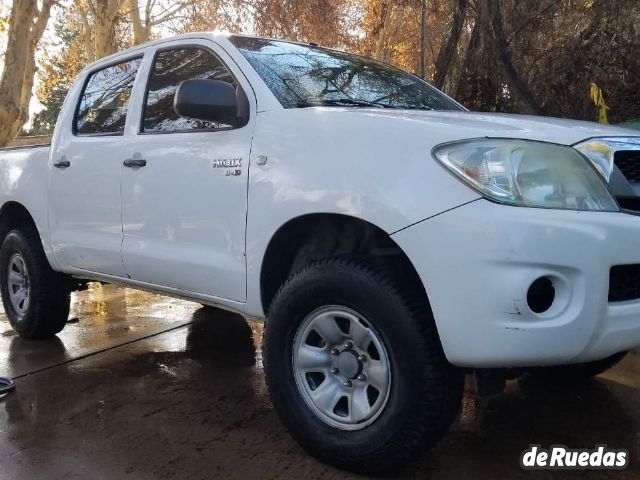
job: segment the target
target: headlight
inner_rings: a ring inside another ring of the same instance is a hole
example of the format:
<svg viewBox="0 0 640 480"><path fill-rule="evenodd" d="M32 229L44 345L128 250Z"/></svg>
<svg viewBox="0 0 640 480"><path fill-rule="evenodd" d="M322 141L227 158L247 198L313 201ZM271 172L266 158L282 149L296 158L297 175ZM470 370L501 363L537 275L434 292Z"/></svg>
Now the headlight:
<svg viewBox="0 0 640 480"><path fill-rule="evenodd" d="M606 140L592 139L574 146L574 148L578 150L590 159L594 166L605 180L605 182L609 182L612 173L614 161L614 156L615 150Z"/></svg>
<svg viewBox="0 0 640 480"><path fill-rule="evenodd" d="M480 139L444 144L434 149L433 154L442 164L483 195L498 202L522 206L578 210L619 211L617 205L609 193L603 180L585 158L572 147L533 141L510 139Z"/></svg>

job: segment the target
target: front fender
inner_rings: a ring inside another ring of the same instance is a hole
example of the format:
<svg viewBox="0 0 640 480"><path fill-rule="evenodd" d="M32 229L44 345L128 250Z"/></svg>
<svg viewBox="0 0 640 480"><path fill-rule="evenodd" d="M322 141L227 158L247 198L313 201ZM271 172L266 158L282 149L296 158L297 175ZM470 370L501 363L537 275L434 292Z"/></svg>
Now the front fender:
<svg viewBox="0 0 640 480"><path fill-rule="evenodd" d="M264 315L260 301L260 268L268 243L277 230L290 219L312 213L335 213L365 220L390 234L420 221L480 197L447 172L430 156L432 142L425 137L424 126L417 122L392 120L374 115L353 115L346 109L313 108L272 111L259 113L252 149L248 191L249 200L246 244L247 264L247 313L260 317ZM267 157L266 165L258 165L255 161L257 156Z"/></svg>

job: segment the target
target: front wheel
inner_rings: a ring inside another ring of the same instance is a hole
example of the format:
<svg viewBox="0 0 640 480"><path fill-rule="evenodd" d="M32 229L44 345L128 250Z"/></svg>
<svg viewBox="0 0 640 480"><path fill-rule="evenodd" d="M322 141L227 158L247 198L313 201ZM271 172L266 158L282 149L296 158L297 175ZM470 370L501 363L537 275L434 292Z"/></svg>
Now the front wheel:
<svg viewBox="0 0 640 480"><path fill-rule="evenodd" d="M46 338L54 335L63 329L68 317L70 305L70 295L68 283L64 276L52 270L46 258L36 230L26 227L10 231L5 238L0 249L0 290L5 312L14 330L23 338Z"/></svg>
<svg viewBox="0 0 640 480"><path fill-rule="evenodd" d="M385 271L370 260L338 257L309 265L293 276L280 290L272 303L265 328L264 349L266 378L275 408L291 433L308 452L325 462L356 473L379 474L397 470L437 442L445 434L458 412L462 396L463 374L448 363L443 353L424 292L413 286L400 287Z"/></svg>

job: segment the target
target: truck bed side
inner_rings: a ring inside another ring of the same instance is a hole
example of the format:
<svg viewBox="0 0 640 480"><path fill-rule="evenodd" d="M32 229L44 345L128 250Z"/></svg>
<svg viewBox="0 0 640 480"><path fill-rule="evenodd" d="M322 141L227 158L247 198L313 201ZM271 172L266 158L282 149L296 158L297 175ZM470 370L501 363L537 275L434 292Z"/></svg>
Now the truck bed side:
<svg viewBox="0 0 640 480"><path fill-rule="evenodd" d="M19 204L27 210L33 219L40 235L46 255L52 267L56 270L56 265L49 239L48 228L48 206L47 202L48 190L48 174L49 144L5 148L0 150L0 212L6 212L5 208L12 202Z"/></svg>

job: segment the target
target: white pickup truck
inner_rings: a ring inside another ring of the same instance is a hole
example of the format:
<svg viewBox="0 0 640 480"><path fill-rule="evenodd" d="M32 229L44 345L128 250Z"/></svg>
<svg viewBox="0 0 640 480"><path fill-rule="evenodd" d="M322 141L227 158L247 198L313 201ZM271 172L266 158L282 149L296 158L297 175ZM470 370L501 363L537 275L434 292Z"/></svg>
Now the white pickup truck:
<svg viewBox="0 0 640 480"><path fill-rule="evenodd" d="M577 121L471 112L413 75L369 59L311 45L251 37L202 33L153 42L104 59L85 68L66 97L51 145L0 150L0 276L3 304L14 329L25 338L54 336L66 323L73 279L95 279L174 295L265 319L264 370L276 410L301 445L322 460L355 472L376 473L397 469L443 437L460 408L465 372L498 383L522 370L577 378L600 373L640 342L640 139L630 130Z"/></svg>

